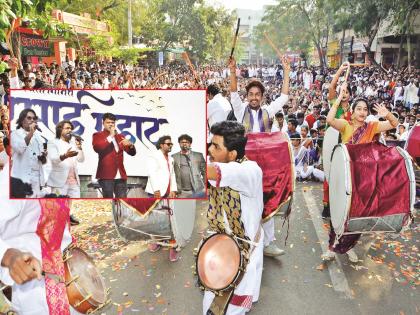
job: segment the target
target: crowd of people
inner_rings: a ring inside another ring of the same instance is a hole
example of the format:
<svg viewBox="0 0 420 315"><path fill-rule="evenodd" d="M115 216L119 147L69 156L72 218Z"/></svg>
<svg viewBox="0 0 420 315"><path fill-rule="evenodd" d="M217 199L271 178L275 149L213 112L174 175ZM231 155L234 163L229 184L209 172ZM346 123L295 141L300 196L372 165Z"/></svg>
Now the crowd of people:
<svg viewBox="0 0 420 315"><path fill-rule="evenodd" d="M108 62L74 62L67 60L61 66L55 63L36 66L26 63L18 70L16 61L9 59L11 71L1 74L0 91L2 110L0 130L4 130L3 137L7 137L8 113L4 106L9 104L10 86L28 89L58 88L63 89L111 89L156 88L170 89L185 88L209 88L210 94L213 86L217 86L217 94L226 99L222 101L227 111L230 97L229 78L231 69L227 66L205 65L197 66L193 77L190 68L180 63L159 67L151 67L136 65L132 66L120 61ZM304 67L297 64L290 69L290 91L288 100L270 122L272 131L282 130L295 140L291 141L297 158L298 180L323 180L321 154L323 136L327 125L326 118L331 105L328 99L328 92L333 84L335 89L342 82L333 82L336 69L321 69L317 67ZM389 68L386 72L371 66L353 67L348 78L348 91L351 98L365 97L372 108L374 104L382 104L397 116L399 123L397 127L383 134L384 141L405 141L411 128L420 120L419 97L419 70L409 73L404 69ZM240 65L235 68L239 91L243 91L246 84L253 79L261 80L266 88L261 106L266 106L281 95L281 84L284 75L282 65ZM374 109L368 117L368 121L380 119ZM241 99L246 97L245 92L239 92Z"/></svg>

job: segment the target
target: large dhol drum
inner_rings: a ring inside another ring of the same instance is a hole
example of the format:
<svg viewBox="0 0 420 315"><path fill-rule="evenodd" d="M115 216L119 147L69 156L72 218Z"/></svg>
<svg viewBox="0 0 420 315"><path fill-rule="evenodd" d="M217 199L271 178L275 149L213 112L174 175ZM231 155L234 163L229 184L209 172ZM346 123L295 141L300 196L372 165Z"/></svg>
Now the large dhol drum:
<svg viewBox="0 0 420 315"><path fill-rule="evenodd" d="M248 140L246 146L246 155L249 159L254 161L259 165L263 172L263 190L264 202L263 221L266 221L277 213L282 212L287 217L290 213L292 200L295 184L295 179L294 164L291 146L287 134L280 132L272 133L251 133L247 134Z"/></svg>
<svg viewBox="0 0 420 315"><path fill-rule="evenodd" d="M376 142L372 143L349 145L340 144L335 147L332 155L329 188L331 216L332 224L337 235L364 233L393 232L397 233L410 222L415 196L415 182L412 162L407 152L398 147L388 147Z"/></svg>
<svg viewBox="0 0 420 315"><path fill-rule="evenodd" d="M183 247L190 238L193 230L195 217L195 200L173 200L163 199L159 200L149 199L123 199L119 200L114 200L112 209L113 213L114 224L120 237L126 241L144 241L153 243L157 243L167 241L174 237L178 246Z"/></svg>
<svg viewBox="0 0 420 315"><path fill-rule="evenodd" d="M322 154L323 168L327 182L329 181L331 158L333 151L334 147L339 143L339 133L335 128L329 127L326 131L324 136L322 148Z"/></svg>
<svg viewBox="0 0 420 315"><path fill-rule="evenodd" d="M413 158L416 162L419 167L420 165L420 123L419 123L413 127L410 131L405 144L405 149Z"/></svg>
<svg viewBox="0 0 420 315"><path fill-rule="evenodd" d="M96 311L109 304L108 293L102 276L92 260L84 251L79 248L73 247L69 247L65 252L63 257L65 270L65 278L67 290L67 294L70 305L79 312L85 314L89 314Z"/></svg>

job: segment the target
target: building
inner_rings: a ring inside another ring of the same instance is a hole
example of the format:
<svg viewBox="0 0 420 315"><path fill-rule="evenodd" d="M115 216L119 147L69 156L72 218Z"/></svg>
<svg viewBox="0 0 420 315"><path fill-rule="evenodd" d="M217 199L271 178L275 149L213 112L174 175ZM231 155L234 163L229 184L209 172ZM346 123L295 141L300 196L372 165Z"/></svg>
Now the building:
<svg viewBox="0 0 420 315"><path fill-rule="evenodd" d="M237 62L240 64L260 64L263 59L263 55L261 55L259 51L257 51L252 39L253 30L261 21L265 10L235 9L237 16L241 19L240 24L238 44L243 48L243 52L240 58Z"/></svg>

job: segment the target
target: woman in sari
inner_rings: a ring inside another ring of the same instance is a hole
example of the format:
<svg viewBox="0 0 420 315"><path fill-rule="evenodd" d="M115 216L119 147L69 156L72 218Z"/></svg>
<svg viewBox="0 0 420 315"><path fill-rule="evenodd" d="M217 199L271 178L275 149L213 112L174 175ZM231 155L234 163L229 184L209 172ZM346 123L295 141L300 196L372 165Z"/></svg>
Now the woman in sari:
<svg viewBox="0 0 420 315"><path fill-rule="evenodd" d="M398 124L398 119L382 104L375 104L374 107L379 116L386 119L386 121L374 121L367 123L366 119L369 114L369 108L367 100L362 98L354 100L352 106L352 113L350 122L345 119L336 118L336 114L346 87L344 87L336 101L327 116L327 123L340 132L341 138L343 144L358 144L371 142L378 138L380 133L395 128ZM331 260L335 258L335 253L347 254L351 262L357 262L358 258L353 248L361 234L347 235L343 236L338 239L338 243L335 243L335 234L330 222L330 237L329 241L330 249L321 257L325 260Z"/></svg>

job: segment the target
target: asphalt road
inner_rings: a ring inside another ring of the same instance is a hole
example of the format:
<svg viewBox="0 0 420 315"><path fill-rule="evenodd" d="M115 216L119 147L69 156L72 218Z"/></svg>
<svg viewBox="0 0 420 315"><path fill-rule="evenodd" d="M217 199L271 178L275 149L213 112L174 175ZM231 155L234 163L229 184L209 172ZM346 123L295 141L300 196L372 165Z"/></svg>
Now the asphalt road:
<svg viewBox="0 0 420 315"><path fill-rule="evenodd" d="M359 257L359 262L355 264L350 263L345 255L340 255L335 262L323 263L320 258L327 245L327 228L320 216L322 208L322 185L311 183L298 183L295 195L286 246L287 222L283 228L281 217L275 216L277 244L286 250L286 255L276 258L265 258L260 300L255 304L250 314L364 314L398 315L420 314L420 297L418 286L420 282L419 261L419 224L413 224L410 230L400 235L363 236L355 249ZM205 213L207 205L202 201L197 203L195 228L191 240L181 252L180 261L173 263L168 260L168 250L163 249L155 253L150 253L142 242L124 243L117 234L112 222L110 205L108 201L77 201L73 206L73 212L82 219L82 224L74 229L75 234L80 246L85 249L94 257L110 288L112 303L97 314L202 314L202 292L195 286L196 281L192 273L194 262L193 250L199 242L206 227Z"/></svg>

